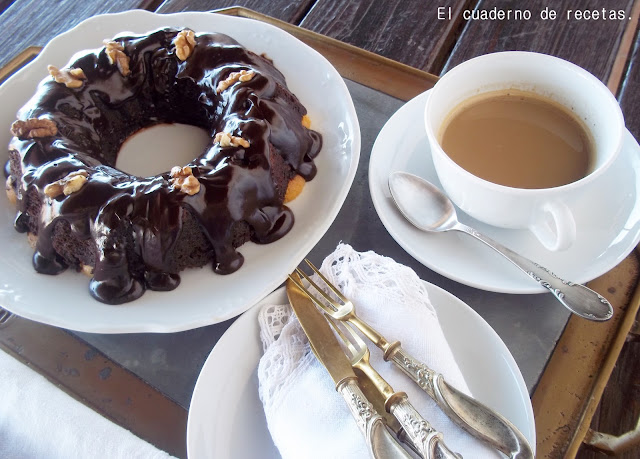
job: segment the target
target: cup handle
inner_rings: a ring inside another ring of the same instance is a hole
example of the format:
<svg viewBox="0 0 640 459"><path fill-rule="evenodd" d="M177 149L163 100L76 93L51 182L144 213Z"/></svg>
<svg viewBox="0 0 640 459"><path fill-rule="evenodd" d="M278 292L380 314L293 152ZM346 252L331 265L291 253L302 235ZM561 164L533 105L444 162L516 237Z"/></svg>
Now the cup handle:
<svg viewBox="0 0 640 459"><path fill-rule="evenodd" d="M567 205L559 201L552 201L542 204L529 227L530 230L545 247L551 251L558 251L565 250L571 246L575 241L576 237L576 227L573 215Z"/></svg>

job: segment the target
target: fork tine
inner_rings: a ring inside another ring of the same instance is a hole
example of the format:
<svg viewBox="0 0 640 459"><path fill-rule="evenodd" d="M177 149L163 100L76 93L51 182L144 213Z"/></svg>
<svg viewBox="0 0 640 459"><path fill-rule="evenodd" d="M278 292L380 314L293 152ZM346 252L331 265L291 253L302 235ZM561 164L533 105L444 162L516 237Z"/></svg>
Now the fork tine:
<svg viewBox="0 0 640 459"><path fill-rule="evenodd" d="M347 347L351 354L350 359L352 359L358 354L358 350L354 346L350 339L345 335L337 323L332 320L331 317L326 314L325 313L325 317L331 326L334 330L339 336L342 341Z"/></svg>
<svg viewBox="0 0 640 459"><path fill-rule="evenodd" d="M303 271L296 267L296 272L304 277L315 289L330 305L333 310L336 312L341 305L336 304L334 300L321 288ZM324 309L326 310L326 306Z"/></svg>
<svg viewBox="0 0 640 459"><path fill-rule="evenodd" d="M352 339L351 341L357 343L357 346L361 348L365 348L366 347L366 343L360 337L357 333L354 328L350 323L341 321L341 324L344 329L351 335Z"/></svg>
<svg viewBox="0 0 640 459"><path fill-rule="evenodd" d="M323 311L328 314L335 314L337 310L336 306L329 300L331 307L328 306L321 301L302 284L302 279L299 278L297 279L290 275L289 274L289 279L291 279L309 298L313 303ZM297 272L302 274L305 278L309 280L318 291L324 295L325 295L323 291L318 289L318 286L314 284L305 273L296 268Z"/></svg>
<svg viewBox="0 0 640 459"><path fill-rule="evenodd" d="M316 306L321 308L324 312L331 313L334 311L329 310L327 306L323 303L304 286L301 281L295 278L291 275L288 275L289 279L299 288L303 291ZM297 269L296 267L296 271L300 271Z"/></svg>
<svg viewBox="0 0 640 459"><path fill-rule="evenodd" d="M341 292L319 271L319 269L315 267L311 261L305 258L305 261L310 267L336 295L339 299L345 303L348 302L347 298L343 296Z"/></svg>

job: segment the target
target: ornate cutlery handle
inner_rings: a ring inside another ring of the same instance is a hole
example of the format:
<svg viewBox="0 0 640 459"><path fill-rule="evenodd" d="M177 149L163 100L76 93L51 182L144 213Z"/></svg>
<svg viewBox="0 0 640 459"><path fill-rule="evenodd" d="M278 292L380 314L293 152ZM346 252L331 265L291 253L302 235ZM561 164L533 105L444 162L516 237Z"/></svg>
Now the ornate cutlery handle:
<svg viewBox="0 0 640 459"><path fill-rule="evenodd" d="M507 419L471 397L456 389L447 383L442 375L436 372L408 354L399 344L393 344L389 353L385 354L385 360L390 360L394 363L426 392L438 405L447 416L472 435L484 441L513 459L533 459L533 453L527 440L521 432Z"/></svg>
<svg viewBox="0 0 640 459"><path fill-rule="evenodd" d="M400 393L396 394L400 396L400 400L392 402L390 410L403 427L404 431L418 451L422 458L427 459L463 459L460 455L451 451L445 444L441 433L437 432L415 409L407 400L406 394Z"/></svg>
<svg viewBox="0 0 640 459"><path fill-rule="evenodd" d="M458 224L452 228L461 231L472 236L499 253L526 274L551 292L561 304L575 314L586 319L596 321L607 321L613 316L613 308L607 300L596 292L582 285L562 279L546 268L513 251L474 229L462 224Z"/></svg>
<svg viewBox="0 0 640 459"><path fill-rule="evenodd" d="M371 457L378 459L393 458L411 459L411 457L396 441L386 428L381 416L376 412L372 405L366 398L360 389L355 379L346 379L339 384L336 388L338 392L342 395L348 406L358 426L365 437Z"/></svg>

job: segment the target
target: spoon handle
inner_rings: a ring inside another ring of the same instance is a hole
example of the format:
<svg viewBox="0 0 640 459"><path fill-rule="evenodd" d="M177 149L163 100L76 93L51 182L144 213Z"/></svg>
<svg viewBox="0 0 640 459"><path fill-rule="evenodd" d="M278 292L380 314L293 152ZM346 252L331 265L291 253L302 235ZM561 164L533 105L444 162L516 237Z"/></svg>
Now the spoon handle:
<svg viewBox="0 0 640 459"><path fill-rule="evenodd" d="M596 292L582 285L562 279L546 268L513 251L474 229L458 222L452 229L464 232L479 240L499 253L519 268L526 274L551 292L561 304L578 316L595 321L605 321L611 318L613 314L613 308L607 300Z"/></svg>

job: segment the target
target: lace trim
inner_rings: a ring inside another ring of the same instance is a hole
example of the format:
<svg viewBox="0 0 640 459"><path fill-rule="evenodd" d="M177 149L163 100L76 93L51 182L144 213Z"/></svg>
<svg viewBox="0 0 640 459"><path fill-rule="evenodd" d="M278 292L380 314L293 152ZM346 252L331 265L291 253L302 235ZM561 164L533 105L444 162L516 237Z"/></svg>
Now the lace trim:
<svg viewBox="0 0 640 459"><path fill-rule="evenodd" d="M259 397L265 405L271 405L273 400L278 397L281 389L287 385L289 380L293 377L295 369L300 367L304 363L304 357L311 353L308 340L288 303L287 305L266 305L260 312L258 318L261 330L260 335L264 350L264 354L259 363L258 372L259 382Z"/></svg>

